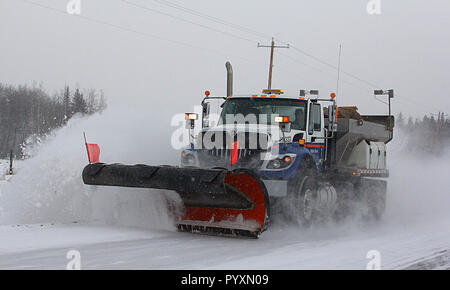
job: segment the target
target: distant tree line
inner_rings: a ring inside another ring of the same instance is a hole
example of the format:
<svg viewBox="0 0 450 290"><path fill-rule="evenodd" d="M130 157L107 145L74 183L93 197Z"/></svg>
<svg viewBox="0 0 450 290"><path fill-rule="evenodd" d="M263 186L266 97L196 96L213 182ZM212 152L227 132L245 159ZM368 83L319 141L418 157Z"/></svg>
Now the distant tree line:
<svg viewBox="0 0 450 290"><path fill-rule="evenodd" d="M408 136L403 141L407 142L406 150L413 151L420 153L428 153L439 154L450 149L450 119L448 114L442 113L436 115L432 114L426 115L420 118L413 118L411 117L405 118L401 112L396 119L396 128L400 130L403 134L400 136Z"/></svg>
<svg viewBox="0 0 450 290"><path fill-rule="evenodd" d="M6 158L12 149L17 158L24 157L23 145L31 137L41 138L54 129L64 126L75 114L88 115L104 110L106 107L106 101L103 92L94 89L82 90L78 88L71 90L68 85L64 89L52 96L48 95L41 87L15 86L0 84L0 158Z"/></svg>

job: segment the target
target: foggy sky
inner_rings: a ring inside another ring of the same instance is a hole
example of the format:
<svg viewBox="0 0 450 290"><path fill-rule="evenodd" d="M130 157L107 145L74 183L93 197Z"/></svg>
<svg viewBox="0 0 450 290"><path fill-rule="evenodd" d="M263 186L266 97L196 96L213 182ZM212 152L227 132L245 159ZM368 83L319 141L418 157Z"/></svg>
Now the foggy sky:
<svg viewBox="0 0 450 290"><path fill-rule="evenodd" d="M155 111L180 112L186 111L199 103L205 90L211 90L213 94L225 95L225 61L231 61L235 74L235 94L248 94L257 93L267 86L269 49L257 48L257 43L269 44L270 38L243 32L160 4L152 0L127 0L132 2L234 35L230 36L159 14L129 5L119 0L81 0L82 8L81 15L113 26L93 22L83 18L31 5L21 0L0 0L0 82L14 85L40 83L52 94L66 85L103 89L111 104L147 105L149 114ZM449 72L450 62L450 1L382 0L381 15L369 15L366 10L367 0L315 0L281 0L277 1L261 0L168 0L186 7L274 37L336 66L338 62L338 46L342 44L342 70L386 89L395 88L397 96L393 101L393 111L414 115L444 111L450 114L450 102L447 95L450 90ZM284 89L287 95L298 96L298 89L319 89L323 98L336 89L337 71L291 48L276 50L273 87ZM341 73L341 78L338 101L340 105L357 105L363 114L386 113L386 106L374 100L372 86ZM69 0L30 0L65 12ZM188 44L184 45L155 38L150 35Z"/></svg>

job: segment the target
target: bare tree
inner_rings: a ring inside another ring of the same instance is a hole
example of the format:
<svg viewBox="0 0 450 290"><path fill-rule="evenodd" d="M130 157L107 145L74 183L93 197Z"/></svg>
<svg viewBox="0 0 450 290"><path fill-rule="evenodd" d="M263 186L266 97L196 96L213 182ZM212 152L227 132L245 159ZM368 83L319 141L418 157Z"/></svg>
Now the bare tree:
<svg viewBox="0 0 450 290"><path fill-rule="evenodd" d="M23 144L32 136L40 137L44 136L54 129L65 125L74 113L92 114L100 110L99 104L102 98L105 103L104 96L100 97L95 90L87 90L92 94L88 97L91 99L88 103L79 89L74 92L73 99L68 85L62 91L50 97L44 90L42 85L35 85L31 88L24 86L8 86L0 83L0 158L4 158L8 155L10 150L13 150L18 157L23 157Z"/></svg>

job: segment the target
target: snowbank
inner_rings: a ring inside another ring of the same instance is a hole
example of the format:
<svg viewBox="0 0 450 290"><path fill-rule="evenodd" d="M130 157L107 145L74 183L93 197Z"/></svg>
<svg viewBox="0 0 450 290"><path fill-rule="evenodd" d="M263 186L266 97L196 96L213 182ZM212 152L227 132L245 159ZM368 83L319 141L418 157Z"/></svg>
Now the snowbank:
<svg viewBox="0 0 450 290"><path fill-rule="evenodd" d="M7 164L5 160L0 160L0 181L4 180L5 178L7 167L6 163Z"/></svg>

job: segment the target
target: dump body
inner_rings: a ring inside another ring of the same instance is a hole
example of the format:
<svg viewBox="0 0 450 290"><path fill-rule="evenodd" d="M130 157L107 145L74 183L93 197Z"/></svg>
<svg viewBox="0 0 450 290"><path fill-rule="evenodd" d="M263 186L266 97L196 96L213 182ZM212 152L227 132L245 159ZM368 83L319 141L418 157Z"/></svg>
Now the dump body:
<svg viewBox="0 0 450 290"><path fill-rule="evenodd" d="M373 154L383 153L383 158L385 157L386 149L385 145L392 137L392 130L387 127L387 123L375 122L364 119L359 120L346 118L339 118L335 143L336 149L335 164L340 167L355 167L358 169L386 169L386 167L381 168L363 167L354 166L355 158L351 159L356 147L361 143L366 144L370 147L370 143L380 144L380 149L376 149L376 152L371 148ZM379 120L388 122L390 119L386 116L377 116ZM361 156L362 160L367 156Z"/></svg>

